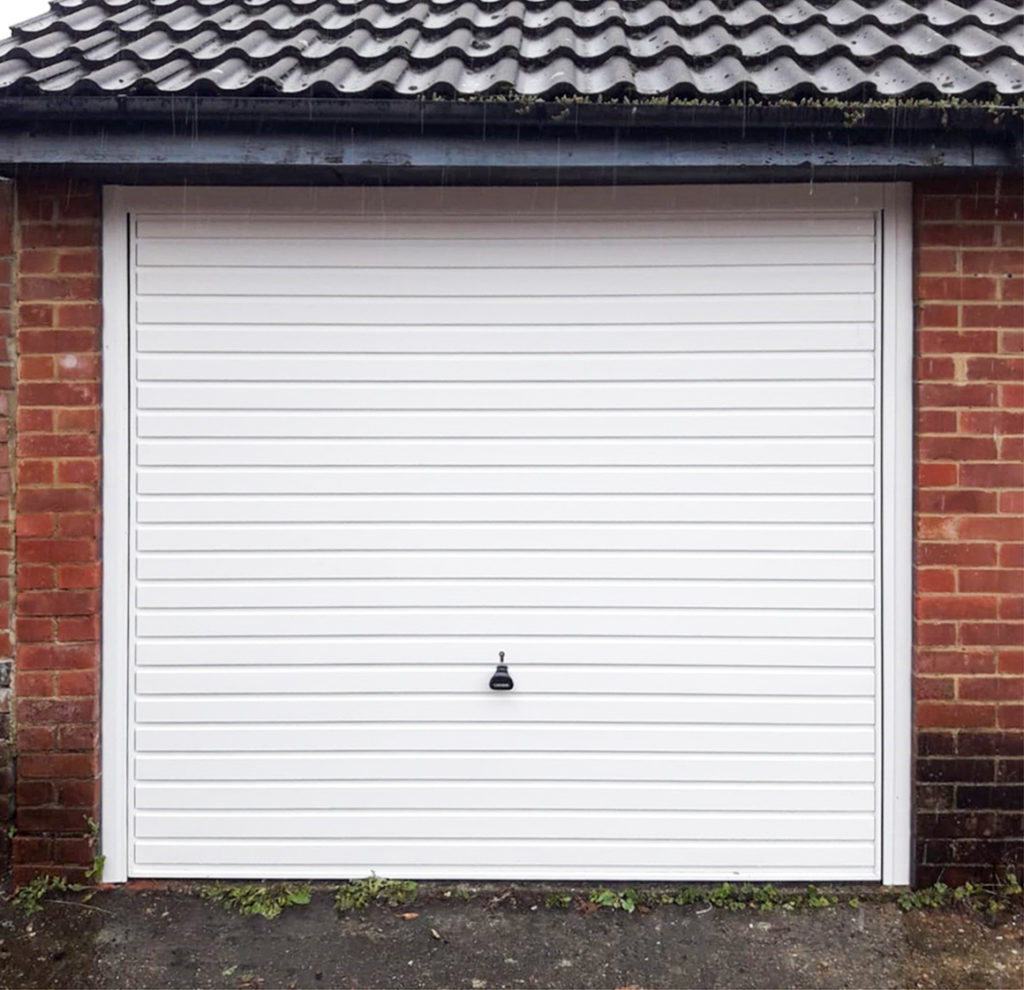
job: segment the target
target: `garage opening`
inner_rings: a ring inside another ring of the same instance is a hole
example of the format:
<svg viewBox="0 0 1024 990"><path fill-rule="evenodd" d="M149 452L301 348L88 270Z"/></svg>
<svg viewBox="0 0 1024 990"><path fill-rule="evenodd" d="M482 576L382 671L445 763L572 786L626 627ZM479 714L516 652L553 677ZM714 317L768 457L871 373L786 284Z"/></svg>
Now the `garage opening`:
<svg viewBox="0 0 1024 990"><path fill-rule="evenodd" d="M907 868L909 649L901 653L906 595L909 346L900 188L881 186L807 188L502 190L110 190L108 194L106 391L120 405L107 410L104 841L123 875L159 877L350 877L370 873L412 878L897 880ZM501 651L515 687L490 689Z"/></svg>

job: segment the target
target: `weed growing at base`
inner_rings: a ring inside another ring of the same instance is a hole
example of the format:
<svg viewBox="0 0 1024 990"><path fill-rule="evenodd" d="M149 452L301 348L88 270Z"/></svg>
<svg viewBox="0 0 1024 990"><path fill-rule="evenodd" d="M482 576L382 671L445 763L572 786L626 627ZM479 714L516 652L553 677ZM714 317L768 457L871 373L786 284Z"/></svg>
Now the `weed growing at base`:
<svg viewBox="0 0 1024 990"><path fill-rule="evenodd" d="M616 889L603 887L590 890L585 898L566 892L552 891L545 894L544 905L550 909L568 909L574 904L634 913L638 909L659 906L705 906L727 911L754 910L765 912L776 910L791 911L820 909L838 906L839 895L808 885L804 890L780 889L771 884L731 884L727 882L717 886L686 886L674 891L654 891L631 888ZM919 890L880 889L877 894L868 893L849 897L845 904L855 909L865 903L894 903L903 911L960 907L973 911L999 912L1008 910L1018 902L1024 892L1014 873L1007 873L1000 883L989 885L968 882L956 888L941 883Z"/></svg>
<svg viewBox="0 0 1024 990"><path fill-rule="evenodd" d="M265 885L247 884L232 886L217 884L205 886L200 890L200 897L222 904L227 908L245 916L261 916L268 919L277 918L287 906L310 904L313 890L309 884L294 885L282 883Z"/></svg>
<svg viewBox="0 0 1024 990"><path fill-rule="evenodd" d="M39 875L28 883L21 886L11 899L16 909L26 916L30 916L42 910L42 901L46 896L55 892L81 892L89 889L87 885L69 883L66 878L52 875Z"/></svg>
<svg viewBox="0 0 1024 990"><path fill-rule="evenodd" d="M352 881L339 888L335 897L335 907L340 912L363 909L371 903L383 903L390 907L396 907L410 904L416 899L419 887L415 881L400 881L387 879L374 874L367 878Z"/></svg>

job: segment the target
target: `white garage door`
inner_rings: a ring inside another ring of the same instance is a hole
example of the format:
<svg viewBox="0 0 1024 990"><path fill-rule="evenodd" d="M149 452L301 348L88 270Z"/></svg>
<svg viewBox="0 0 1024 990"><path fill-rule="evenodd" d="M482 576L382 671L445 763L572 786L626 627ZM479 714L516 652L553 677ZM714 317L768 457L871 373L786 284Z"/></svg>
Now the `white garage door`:
<svg viewBox="0 0 1024 990"><path fill-rule="evenodd" d="M253 201L130 214L129 580L128 868L131 875L506 878L876 878L880 877L880 424L881 230L874 204L825 209L768 192L682 200L664 193L428 192L352 193L299 209L294 194L269 192ZM499 651L504 651L515 689L489 690Z"/></svg>

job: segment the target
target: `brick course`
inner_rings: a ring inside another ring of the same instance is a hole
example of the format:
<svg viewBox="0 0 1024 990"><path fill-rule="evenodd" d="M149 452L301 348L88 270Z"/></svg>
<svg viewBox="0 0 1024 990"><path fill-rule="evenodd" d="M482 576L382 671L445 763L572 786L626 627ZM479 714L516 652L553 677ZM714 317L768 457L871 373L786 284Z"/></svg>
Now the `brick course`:
<svg viewBox="0 0 1024 990"><path fill-rule="evenodd" d="M17 381L15 677L18 765L16 796L15 879L20 882L59 866L69 876L80 875L89 858L81 853L88 844L88 818L99 819L99 683L100 537L100 191L95 185L74 181L22 182L17 189L17 233L21 248L16 269L18 374Z"/></svg>
<svg viewBox="0 0 1024 990"><path fill-rule="evenodd" d="M1024 484L1021 461L1024 432L1024 249L1021 245L1022 191L1020 183L958 179L919 185L916 190L916 409L917 449L915 507L915 794L918 882L990 876L993 867L1021 860L1024 843ZM17 408L15 571L11 570L11 480L0 460L0 555L0 629L10 628L11 576L16 571L17 597L14 618L18 757L16 879L59 869L76 876L89 859L85 818L98 816L99 742L98 724L100 536L100 201L97 187L76 182L43 183L32 179L19 188L15 223L11 187L0 183L0 339L10 338L12 295L16 297L17 396L11 396L11 349L0 350L0 430L5 438L10 409ZM11 644L3 638L0 656L0 815L6 809L3 662Z"/></svg>
<svg viewBox="0 0 1024 990"><path fill-rule="evenodd" d="M991 876L992 868L1020 863L1024 855L1024 738L1020 728L1024 699L1024 615L1024 572L1019 564L1024 535L1024 466L1021 462L1024 323L1024 254L1019 235L1024 216L1021 182L990 180L922 184L916 187L916 401L917 441L915 642L917 882Z"/></svg>
<svg viewBox="0 0 1024 990"><path fill-rule="evenodd" d="M14 768L13 759L11 705L12 651L10 634L13 579L12 535L13 517L10 451L13 372L12 307L14 300L14 201L14 184L0 179L0 864L6 860L9 846L7 830L13 811Z"/></svg>

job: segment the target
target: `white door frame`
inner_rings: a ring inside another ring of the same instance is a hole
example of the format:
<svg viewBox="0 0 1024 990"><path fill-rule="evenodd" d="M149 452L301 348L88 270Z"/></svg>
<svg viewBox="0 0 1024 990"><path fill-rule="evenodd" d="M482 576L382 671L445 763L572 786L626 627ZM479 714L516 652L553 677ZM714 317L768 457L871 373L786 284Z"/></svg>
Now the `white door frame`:
<svg viewBox="0 0 1024 990"><path fill-rule="evenodd" d="M707 213L723 209L764 212L873 210L879 219L881 345L878 349L881 421L881 516L877 546L881 570L877 611L881 621L881 685L876 691L876 731L882 776L876 825L880 830L880 882L899 885L911 882L912 745L912 511L913 419L912 200L909 182L813 185L647 186L544 188L216 188L107 186L104 190L103 287L103 522L102 779L101 845L105 857L104 882L123 882L128 878L129 743L131 587L130 508L129 228L132 213L264 213L271 202L280 213L316 215L327 211L394 215L459 208L552 214L609 210L612 205L639 213L679 210Z"/></svg>

